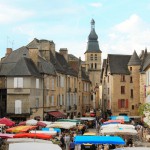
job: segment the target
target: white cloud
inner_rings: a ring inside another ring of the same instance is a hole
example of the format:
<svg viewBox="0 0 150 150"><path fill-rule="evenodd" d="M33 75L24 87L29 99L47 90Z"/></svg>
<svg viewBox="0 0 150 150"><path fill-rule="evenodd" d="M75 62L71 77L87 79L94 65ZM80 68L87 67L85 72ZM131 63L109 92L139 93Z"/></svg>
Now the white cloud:
<svg viewBox="0 0 150 150"><path fill-rule="evenodd" d="M88 4L93 7L101 7L102 5L102 3L98 2L93 3L95 2Z"/></svg>
<svg viewBox="0 0 150 150"><path fill-rule="evenodd" d="M145 49L146 46L149 50L150 49L150 45L149 41L150 37L150 24L147 23L142 20L138 15L134 14L133 14L126 20L116 25L110 29L108 36L107 42L104 42L103 46L102 44L102 49L106 51L105 52L113 54L132 54L135 49L139 55L141 51L141 50Z"/></svg>
<svg viewBox="0 0 150 150"><path fill-rule="evenodd" d="M31 11L25 10L27 11L20 9L22 8L17 8L4 4L0 4L0 23L6 23L13 22L27 18L31 16L33 16L34 13Z"/></svg>

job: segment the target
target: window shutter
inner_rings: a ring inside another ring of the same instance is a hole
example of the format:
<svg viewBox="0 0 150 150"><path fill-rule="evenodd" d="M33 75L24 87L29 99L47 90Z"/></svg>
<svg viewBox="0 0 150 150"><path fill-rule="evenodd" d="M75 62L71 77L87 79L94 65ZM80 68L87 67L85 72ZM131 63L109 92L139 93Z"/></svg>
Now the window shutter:
<svg viewBox="0 0 150 150"><path fill-rule="evenodd" d="M15 100L15 114L21 114L22 112L22 105L21 100Z"/></svg>
<svg viewBox="0 0 150 150"><path fill-rule="evenodd" d="M52 79L52 90L54 90L54 79Z"/></svg>
<svg viewBox="0 0 150 150"><path fill-rule="evenodd" d="M49 96L47 94L46 99L46 103L48 107L49 105Z"/></svg>
<svg viewBox="0 0 150 150"><path fill-rule="evenodd" d="M51 105L54 106L54 95L52 95L51 98Z"/></svg>
<svg viewBox="0 0 150 150"><path fill-rule="evenodd" d="M121 101L122 100L118 99L118 108L121 108Z"/></svg>
<svg viewBox="0 0 150 150"><path fill-rule="evenodd" d="M60 105L62 105L62 95L60 95Z"/></svg>
<svg viewBox="0 0 150 150"><path fill-rule="evenodd" d="M126 108L128 108L128 99L126 99Z"/></svg>
<svg viewBox="0 0 150 150"><path fill-rule="evenodd" d="M60 78L62 79L62 87L64 87L64 77Z"/></svg>
<svg viewBox="0 0 150 150"><path fill-rule="evenodd" d="M39 88L39 79L36 79L36 88Z"/></svg>
<svg viewBox="0 0 150 150"><path fill-rule="evenodd" d="M18 78L18 88L23 88L23 78Z"/></svg>
<svg viewBox="0 0 150 150"><path fill-rule="evenodd" d="M17 78L14 78L14 88L17 88Z"/></svg>

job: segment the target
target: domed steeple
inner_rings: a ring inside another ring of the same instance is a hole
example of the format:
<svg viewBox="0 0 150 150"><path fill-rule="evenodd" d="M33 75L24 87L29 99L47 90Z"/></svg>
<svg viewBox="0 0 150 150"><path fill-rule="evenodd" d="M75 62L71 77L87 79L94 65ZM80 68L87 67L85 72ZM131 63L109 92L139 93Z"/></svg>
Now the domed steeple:
<svg viewBox="0 0 150 150"><path fill-rule="evenodd" d="M92 52L96 52L101 53L100 48L99 50L98 37L95 31L95 22L93 18L90 23L91 23L91 31L88 37L87 49L85 53L90 52L91 53Z"/></svg>
<svg viewBox="0 0 150 150"><path fill-rule="evenodd" d="M95 22L93 18L91 21L91 31L88 37L88 40L96 40L97 42L98 37L95 31Z"/></svg>

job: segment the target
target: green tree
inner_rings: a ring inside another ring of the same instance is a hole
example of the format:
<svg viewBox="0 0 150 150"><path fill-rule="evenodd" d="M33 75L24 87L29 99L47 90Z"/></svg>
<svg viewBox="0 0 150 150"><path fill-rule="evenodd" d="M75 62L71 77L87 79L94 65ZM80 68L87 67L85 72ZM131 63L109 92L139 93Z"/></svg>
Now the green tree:
<svg viewBox="0 0 150 150"><path fill-rule="evenodd" d="M144 112L150 112L150 103L144 103L146 104L141 104L138 110L140 115L144 115Z"/></svg>

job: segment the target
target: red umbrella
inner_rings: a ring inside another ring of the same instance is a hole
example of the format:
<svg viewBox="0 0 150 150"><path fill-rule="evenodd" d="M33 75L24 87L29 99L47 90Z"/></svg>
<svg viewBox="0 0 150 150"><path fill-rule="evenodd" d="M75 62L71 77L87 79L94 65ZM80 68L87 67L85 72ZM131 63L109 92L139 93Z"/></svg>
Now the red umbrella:
<svg viewBox="0 0 150 150"><path fill-rule="evenodd" d="M14 123L16 122L14 122L9 119L4 117L5 118L0 119L0 124L5 124L5 125L10 127L16 124Z"/></svg>
<svg viewBox="0 0 150 150"><path fill-rule="evenodd" d="M46 127L48 125L42 122L38 121L37 124L37 126Z"/></svg>
<svg viewBox="0 0 150 150"><path fill-rule="evenodd" d="M20 126L21 125L26 125L26 121L22 121L24 122L20 122L18 125Z"/></svg>

